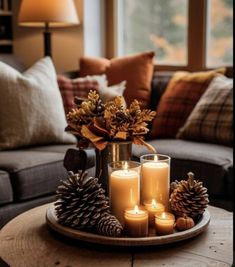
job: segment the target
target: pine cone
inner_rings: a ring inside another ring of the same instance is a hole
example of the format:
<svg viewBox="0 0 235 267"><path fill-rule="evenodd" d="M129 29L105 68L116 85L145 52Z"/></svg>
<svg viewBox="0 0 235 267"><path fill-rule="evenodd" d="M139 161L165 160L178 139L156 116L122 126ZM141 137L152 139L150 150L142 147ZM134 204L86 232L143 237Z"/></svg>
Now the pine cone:
<svg viewBox="0 0 235 267"><path fill-rule="evenodd" d="M122 232L123 229L122 226L115 216L111 215L112 214L107 213L100 219L96 228L98 233L103 235L112 236L120 236Z"/></svg>
<svg viewBox="0 0 235 267"><path fill-rule="evenodd" d="M176 181L171 187L173 190L170 197L170 202L171 208L173 212L176 216L181 216L186 215L192 218L196 221L199 219L204 212L209 202L207 192L207 188L203 187L202 182L194 180L194 175L191 171L188 174L189 177L187 181L186 180Z"/></svg>
<svg viewBox="0 0 235 267"><path fill-rule="evenodd" d="M174 190L175 189L176 189L179 183L179 182L180 181L177 180L173 181L170 185L170 195Z"/></svg>
<svg viewBox="0 0 235 267"><path fill-rule="evenodd" d="M86 172L81 173L81 171L76 174L69 172L69 176L66 180L62 181L57 190L57 200L55 204L56 208L55 209L58 220L60 224L71 227L77 229L84 229L90 231L96 230L99 224L100 220L105 224L104 220L106 217L106 223L105 230L103 230L101 234L114 236L122 234L122 227L120 230L120 224L118 220L113 216L108 219L107 215L111 216L110 214L109 199L105 195L105 191L98 182L98 178L88 177ZM115 222L114 217L116 220Z"/></svg>

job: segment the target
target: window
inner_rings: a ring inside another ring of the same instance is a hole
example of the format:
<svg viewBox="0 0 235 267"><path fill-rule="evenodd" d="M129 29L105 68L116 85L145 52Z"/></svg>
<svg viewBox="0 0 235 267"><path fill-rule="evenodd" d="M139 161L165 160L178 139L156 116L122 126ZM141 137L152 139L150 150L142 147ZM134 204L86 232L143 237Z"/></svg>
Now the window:
<svg viewBox="0 0 235 267"><path fill-rule="evenodd" d="M208 28L207 35L207 63L206 61L208 67L222 65L232 65L233 59L233 0L210 0L208 6L208 25L207 30Z"/></svg>
<svg viewBox="0 0 235 267"><path fill-rule="evenodd" d="M153 50L156 54L156 68L166 70L175 70L179 69L192 71L223 66L232 66L233 58L233 53L232 49L233 45L233 0L125 0L110 0L106 2L106 14L107 46L106 57L120 56L148 50ZM231 67L229 71L231 74Z"/></svg>
<svg viewBox="0 0 235 267"><path fill-rule="evenodd" d="M118 55L132 54L133 53L150 50L155 52L157 56L157 62L161 64L176 65L187 65L187 42L188 0L150 0L146 1L140 0L117 0L118 19L117 23L118 29Z"/></svg>

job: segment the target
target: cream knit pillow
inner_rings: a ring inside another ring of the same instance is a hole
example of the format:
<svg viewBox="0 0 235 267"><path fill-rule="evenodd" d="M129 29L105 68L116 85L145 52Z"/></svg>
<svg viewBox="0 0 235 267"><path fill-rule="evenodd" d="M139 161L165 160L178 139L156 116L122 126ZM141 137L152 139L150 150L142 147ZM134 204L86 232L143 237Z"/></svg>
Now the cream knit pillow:
<svg viewBox="0 0 235 267"><path fill-rule="evenodd" d="M64 131L67 124L64 112L62 100L57 83L56 71L50 58L47 57L40 60L29 69L22 74L5 63L0 62L0 150L9 149L33 145L56 143L75 143L76 139L71 135Z"/></svg>

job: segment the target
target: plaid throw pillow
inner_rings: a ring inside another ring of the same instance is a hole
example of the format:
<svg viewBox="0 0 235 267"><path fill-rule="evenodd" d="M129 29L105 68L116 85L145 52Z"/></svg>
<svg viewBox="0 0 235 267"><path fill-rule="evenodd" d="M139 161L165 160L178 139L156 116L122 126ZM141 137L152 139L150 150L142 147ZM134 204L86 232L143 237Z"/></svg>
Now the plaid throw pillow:
<svg viewBox="0 0 235 267"><path fill-rule="evenodd" d="M233 142L233 80L221 75L213 79L208 88L199 101L188 118L185 124L179 131L177 134L177 138L203 141L220 144L231 146Z"/></svg>
<svg viewBox="0 0 235 267"><path fill-rule="evenodd" d="M175 73L171 80L169 82L165 92L162 96L156 110L157 114L153 122L153 126L150 133L150 138L175 138L179 128L182 127L187 118L200 98L207 88L212 79L219 73L224 73L225 69L221 67L221 69L210 71L189 73L180 71Z"/></svg>
<svg viewBox="0 0 235 267"><path fill-rule="evenodd" d="M86 78L78 78L73 80L62 75L58 75L57 80L61 94L63 101L65 112L66 115L71 109L75 107L74 102L74 97L77 96L81 98L87 98L87 96L90 90L96 90L98 91L100 86L98 81L96 79Z"/></svg>

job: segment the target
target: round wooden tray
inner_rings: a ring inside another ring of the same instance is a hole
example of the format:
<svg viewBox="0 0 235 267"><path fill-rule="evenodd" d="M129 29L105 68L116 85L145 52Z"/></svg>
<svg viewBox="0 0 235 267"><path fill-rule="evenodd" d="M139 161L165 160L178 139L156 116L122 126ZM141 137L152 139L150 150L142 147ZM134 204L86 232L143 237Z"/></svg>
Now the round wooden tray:
<svg viewBox="0 0 235 267"><path fill-rule="evenodd" d="M51 205L47 211L46 215L46 219L47 223L52 229L61 234L67 236L71 238L93 243L104 245L123 246L140 246L159 245L176 242L191 238L198 235L207 229L210 221L210 214L208 210L205 211L201 219L193 228L180 232L176 232L172 234L163 236L156 236L152 233L147 237L136 238L130 237L109 237L78 230L73 229L62 225L57 222L57 218L55 214L54 205Z"/></svg>

